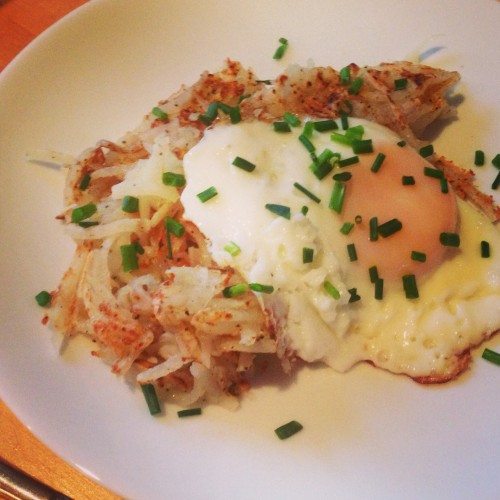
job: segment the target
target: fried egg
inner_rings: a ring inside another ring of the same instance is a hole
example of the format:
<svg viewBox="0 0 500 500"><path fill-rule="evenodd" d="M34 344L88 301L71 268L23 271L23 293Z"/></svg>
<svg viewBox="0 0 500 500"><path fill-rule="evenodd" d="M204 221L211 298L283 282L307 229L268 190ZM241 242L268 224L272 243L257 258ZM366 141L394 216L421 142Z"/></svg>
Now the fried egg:
<svg viewBox="0 0 500 500"><path fill-rule="evenodd" d="M459 199L431 163L387 128L365 120L350 118L349 128L320 132L312 127L306 135L303 123L287 132L275 132L272 124L259 121L213 126L184 157L183 165L187 183L181 197L186 219L193 221L208 239L211 255L218 266L232 266L249 282L273 286L272 294L256 292L290 349L307 362L322 361L341 373L361 361L371 361L376 366L420 380L445 381L459 373L463 354L500 328L500 260L496 252L500 247L500 233L480 211ZM490 245L490 257L481 256L481 245ZM246 168L239 168L237 158L244 159ZM316 171L321 163L327 172ZM209 200L202 194L210 191Z"/></svg>

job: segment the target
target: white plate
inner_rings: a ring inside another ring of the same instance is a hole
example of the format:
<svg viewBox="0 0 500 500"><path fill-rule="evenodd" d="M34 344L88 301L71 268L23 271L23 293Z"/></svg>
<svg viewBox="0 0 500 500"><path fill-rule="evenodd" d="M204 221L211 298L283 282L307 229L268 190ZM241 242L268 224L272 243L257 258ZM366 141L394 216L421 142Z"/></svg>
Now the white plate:
<svg viewBox="0 0 500 500"><path fill-rule="evenodd" d="M374 64L424 53L426 63L460 71L464 79L456 91L465 97L459 106L459 119L448 125L434 142L438 151L470 168L474 149L481 148L490 156L499 152L500 122L498 35L500 4L491 0L404 1L235 1L96 0L79 9L40 37L5 70L0 80L1 296L0 388L2 397L24 423L53 450L104 485L129 498L311 498L489 498L497 497L499 489L500 404L497 397L500 369L479 358L481 349L475 350L473 368L458 381L439 387L421 387L405 378L392 376L363 365L342 376L325 369L306 369L289 379L271 375L245 398L240 410L232 413L216 407L207 409L201 418L178 419L172 407L161 418L150 418L141 394L110 374L107 368L89 355L87 342L71 344L66 354L59 358L51 335L40 323L41 314L32 297L41 289L54 289L70 258L72 246L54 219L62 204L63 178L58 170L25 162L24 153L41 147L74 154L104 138L115 139L139 123L143 113L184 83L194 82L203 69L217 69L228 56L253 67L261 78L273 77L289 63L342 66L350 62ZM305 429L288 441L278 441L273 428L292 419L300 420ZM290 48L281 62L271 58L281 36L288 38ZM481 177L488 185L497 173L492 166L482 168ZM487 344L498 349L498 339Z"/></svg>

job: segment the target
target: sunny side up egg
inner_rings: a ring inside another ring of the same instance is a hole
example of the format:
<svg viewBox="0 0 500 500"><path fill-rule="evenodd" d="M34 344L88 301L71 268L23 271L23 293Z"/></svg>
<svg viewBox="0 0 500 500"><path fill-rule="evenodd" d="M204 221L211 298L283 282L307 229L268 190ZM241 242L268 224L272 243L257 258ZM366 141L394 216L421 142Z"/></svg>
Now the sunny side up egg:
<svg viewBox="0 0 500 500"><path fill-rule="evenodd" d="M234 125L218 125L206 131L202 140L185 155L183 163L187 184L181 196L186 218L193 221L209 240L211 254L218 265L235 267L249 283L272 285L274 292L261 295L262 302L282 331L292 349L307 362L322 361L339 371L346 371L358 362L367 360L384 369L416 378L434 376L443 381L456 371L457 355L482 341L487 335L500 328L500 260L495 251L500 248L500 233L478 210L459 199L424 158L408 146L397 145L401 139L385 128L364 120L350 119L348 131L312 132L305 141L302 126L285 133L276 132L271 124L256 121ZM311 153L336 164L331 171L314 172ZM488 259L481 256L481 241L489 242L492 253ZM353 152L352 137L359 147L372 145L373 152ZM233 163L238 156L248 162L243 169ZM208 189L212 196L204 202L202 194ZM227 251L236 245L240 253ZM332 133L343 135L332 140Z"/></svg>

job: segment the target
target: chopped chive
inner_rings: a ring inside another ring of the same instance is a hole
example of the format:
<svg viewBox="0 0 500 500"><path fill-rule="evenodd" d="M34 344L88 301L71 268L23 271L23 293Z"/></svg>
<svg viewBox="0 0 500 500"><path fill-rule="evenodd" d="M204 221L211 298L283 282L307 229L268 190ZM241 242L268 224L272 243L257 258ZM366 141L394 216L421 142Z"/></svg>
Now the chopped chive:
<svg viewBox="0 0 500 500"><path fill-rule="evenodd" d="M314 249L306 247L304 247L302 251L302 259L304 264L308 263L312 263L314 258Z"/></svg>
<svg viewBox="0 0 500 500"><path fill-rule="evenodd" d="M141 244L137 241L134 241L132 244L132 245L135 249L136 253L142 255L146 252L145 251Z"/></svg>
<svg viewBox="0 0 500 500"><path fill-rule="evenodd" d="M422 263L426 261L426 254L422 252L416 251L412 251L411 254L411 259L418 262L422 262Z"/></svg>
<svg viewBox="0 0 500 500"><path fill-rule="evenodd" d="M482 358L492 363L500 366L500 353L494 351L487 348L485 348L482 354Z"/></svg>
<svg viewBox="0 0 500 500"><path fill-rule="evenodd" d="M356 224L360 224L362 221L362 216L360 215L356 215L355 218L355 222Z"/></svg>
<svg viewBox="0 0 500 500"><path fill-rule="evenodd" d="M217 102L211 102L208 106L207 111L206 111L204 116L208 118L209 120L213 121L218 115L219 103Z"/></svg>
<svg viewBox="0 0 500 500"><path fill-rule="evenodd" d="M271 85L272 83L273 82L269 79L265 79L263 80L256 80L257 83L261 83L265 85Z"/></svg>
<svg viewBox="0 0 500 500"><path fill-rule="evenodd" d="M441 192L445 194L447 194L449 191L449 187L447 179L443 177L444 178L438 179L440 180L440 184Z"/></svg>
<svg viewBox="0 0 500 500"><path fill-rule="evenodd" d="M433 146L434 145L430 144L420 148L419 151L420 156L424 157L425 158L431 156L434 152Z"/></svg>
<svg viewBox="0 0 500 500"><path fill-rule="evenodd" d="M495 155L495 157L491 160L492 165L499 169L500 169L500 153L499 153Z"/></svg>
<svg viewBox="0 0 500 500"><path fill-rule="evenodd" d="M377 241L378 239L378 218L376 216L369 218L369 240L372 241Z"/></svg>
<svg viewBox="0 0 500 500"><path fill-rule="evenodd" d="M343 159L338 161L338 165L341 169L342 168L355 164L359 162L359 158L358 155Z"/></svg>
<svg viewBox="0 0 500 500"><path fill-rule="evenodd" d="M137 255L136 248L133 244L126 244L120 246L120 250L122 262L122 266L123 272L128 272L139 269L138 259Z"/></svg>
<svg viewBox="0 0 500 500"><path fill-rule="evenodd" d="M345 222L340 229L340 232L345 235L348 235L350 232L354 227L354 223L350 222Z"/></svg>
<svg viewBox="0 0 500 500"><path fill-rule="evenodd" d="M356 77L352 82L349 87L348 89L348 93L354 95L359 93L364 83L364 79L360 77Z"/></svg>
<svg viewBox="0 0 500 500"><path fill-rule="evenodd" d="M78 207L73 210L71 214L71 222L78 223L94 215L97 211L97 207L94 203L89 203L89 204Z"/></svg>
<svg viewBox="0 0 500 500"><path fill-rule="evenodd" d="M408 82L409 81L405 78L399 78L394 80L394 90L401 90L406 89Z"/></svg>
<svg viewBox="0 0 500 500"><path fill-rule="evenodd" d="M52 298L51 294L47 291L43 290L38 293L35 297L35 299L38 305L42 307L46 307L50 306Z"/></svg>
<svg viewBox="0 0 500 500"><path fill-rule="evenodd" d="M232 123L237 123L242 120L241 119L240 109L238 105L236 106L232 106L227 104L220 101L218 101L218 109L219 109L224 113L230 117L231 124Z"/></svg>
<svg viewBox="0 0 500 500"><path fill-rule="evenodd" d="M323 284L324 288L328 294L329 295L336 300L340 299L340 293L335 286L328 281L325 281Z"/></svg>
<svg viewBox="0 0 500 500"><path fill-rule="evenodd" d="M460 245L460 236L458 233L446 232L442 232L440 235L440 243L445 246L455 247L459 247Z"/></svg>
<svg viewBox="0 0 500 500"><path fill-rule="evenodd" d="M341 127L343 130L347 130L349 127L349 120L348 118L349 114L343 111L340 112Z"/></svg>
<svg viewBox="0 0 500 500"><path fill-rule="evenodd" d="M333 179L335 180L342 181L347 181L351 179L352 178L352 174L349 172L341 172L333 175Z"/></svg>
<svg viewBox="0 0 500 500"><path fill-rule="evenodd" d="M243 283L244 284L238 284L230 286L224 288L222 292L224 297L229 298L235 297L243 294L247 292L248 290L248 285Z"/></svg>
<svg viewBox="0 0 500 500"><path fill-rule="evenodd" d="M385 154L381 153L378 153L371 167L371 171L375 173L378 172L382 165L386 157Z"/></svg>
<svg viewBox="0 0 500 500"><path fill-rule="evenodd" d="M238 255L241 251L241 248L235 243L231 241L226 245L224 246L224 250L229 253L233 257Z"/></svg>
<svg viewBox="0 0 500 500"><path fill-rule="evenodd" d="M275 429L275 433L281 441L282 440L287 439L300 431L304 427L298 422L293 420Z"/></svg>
<svg viewBox="0 0 500 500"><path fill-rule="evenodd" d="M231 111L232 108L233 107L220 101L217 101L217 109L222 111L226 114L229 115Z"/></svg>
<svg viewBox="0 0 500 500"><path fill-rule="evenodd" d="M161 410L159 402L154 385L150 383L148 384L141 384L141 388L148 407L149 411L151 415L155 415L161 412Z"/></svg>
<svg viewBox="0 0 500 500"><path fill-rule="evenodd" d="M171 260L173 259L173 253L171 237L171 233L169 229L167 227L166 229L166 233L167 251L167 258Z"/></svg>
<svg viewBox="0 0 500 500"><path fill-rule="evenodd" d="M392 235L402 229L402 224L398 219L394 218L378 226L378 233L384 238L386 238Z"/></svg>
<svg viewBox="0 0 500 500"><path fill-rule="evenodd" d="M285 45L289 44L288 43L288 40L286 38L282 37L281 36L278 40L280 44Z"/></svg>
<svg viewBox="0 0 500 500"><path fill-rule="evenodd" d="M297 182L294 182L294 187L296 188L312 200L316 202L316 203L320 203L321 200L317 196L312 193L306 188Z"/></svg>
<svg viewBox="0 0 500 500"><path fill-rule="evenodd" d="M186 183L185 175L172 172L164 172L162 175L162 182L164 185L178 187L183 187Z"/></svg>
<svg viewBox="0 0 500 500"><path fill-rule="evenodd" d="M229 114L231 123L234 124L239 123L241 120L241 111L238 105L235 107L231 107Z"/></svg>
<svg viewBox="0 0 500 500"><path fill-rule="evenodd" d="M406 298L411 299L415 299L419 297L419 294L415 275L409 274L402 277L404 291L405 291Z"/></svg>
<svg viewBox="0 0 500 500"><path fill-rule="evenodd" d="M315 122L309 121L308 121L304 123L303 134L304 135L308 138L312 138L314 130L315 130L314 123Z"/></svg>
<svg viewBox="0 0 500 500"><path fill-rule="evenodd" d="M491 254L491 251L489 242L483 240L480 245L481 251L481 257L484 258L489 258Z"/></svg>
<svg viewBox="0 0 500 500"><path fill-rule="evenodd" d="M232 108L233 107L221 101L217 101L217 104L218 108L226 114L229 114Z"/></svg>
<svg viewBox="0 0 500 500"><path fill-rule="evenodd" d="M368 269L370 281L373 283L380 279L378 272L377 266L373 265L375 266L372 266Z"/></svg>
<svg viewBox="0 0 500 500"><path fill-rule="evenodd" d="M412 176L402 176L402 184L406 186L413 185L415 185L415 178Z"/></svg>
<svg viewBox="0 0 500 500"><path fill-rule="evenodd" d="M275 132L286 133L291 132L291 128L289 124L285 121L276 121L274 122L273 123L273 129Z"/></svg>
<svg viewBox="0 0 500 500"><path fill-rule="evenodd" d="M201 114L200 113L199 118L204 124L208 126L212 124L213 121L217 118L218 114L218 110L219 106L217 102L211 102L209 105L205 114Z"/></svg>
<svg viewBox="0 0 500 500"><path fill-rule="evenodd" d="M273 292L275 288L271 285L265 285L258 283L251 283L250 282L249 287L252 291L257 292L269 294Z"/></svg>
<svg viewBox="0 0 500 500"><path fill-rule="evenodd" d="M205 114L199 114L198 118L201 121L207 126L211 125L215 118L210 118Z"/></svg>
<svg viewBox="0 0 500 500"><path fill-rule="evenodd" d="M234 107L221 102L218 102L218 106L224 113L230 117L231 124L235 124L240 122L241 120L241 112L239 106L234 106Z"/></svg>
<svg viewBox="0 0 500 500"><path fill-rule="evenodd" d="M245 159L238 156L233 160L232 165L233 165L244 170L248 172L252 172L255 168L257 166L253 163Z"/></svg>
<svg viewBox="0 0 500 500"><path fill-rule="evenodd" d="M354 153L367 153L373 151L373 145L371 139L367 139L363 140L362 137L364 133L364 128L360 125L353 127L349 127L346 129L344 134L337 132L333 132L330 137L332 141L343 145L352 146Z"/></svg>
<svg viewBox="0 0 500 500"><path fill-rule="evenodd" d="M232 108L229 114L231 123L234 124L239 123L242 119L241 114L241 110L239 106L235 106L237 107L232 107ZM242 99L240 97L240 103Z"/></svg>
<svg viewBox="0 0 500 500"><path fill-rule="evenodd" d="M286 219L290 219L291 217L291 212L290 207L282 205L269 203L265 205L266 210L267 209L271 212Z"/></svg>
<svg viewBox="0 0 500 500"><path fill-rule="evenodd" d="M340 79L340 84L343 85L347 85L349 84L351 80L350 73L350 66L346 66L341 69L339 73Z"/></svg>
<svg viewBox="0 0 500 500"><path fill-rule="evenodd" d="M295 115L290 112L285 112L283 116L284 121L286 121L290 126L295 127L299 126L301 124L301 120Z"/></svg>
<svg viewBox="0 0 500 500"><path fill-rule="evenodd" d="M273 59L278 60L282 58L288 46L288 40L285 38L281 37L279 40L280 45L278 47L274 53L273 58Z"/></svg>
<svg viewBox="0 0 500 500"><path fill-rule="evenodd" d="M79 221L78 225L83 228L87 228L99 225L99 222L97 221L87 221L85 220L80 222Z"/></svg>
<svg viewBox="0 0 500 500"><path fill-rule="evenodd" d="M435 179L440 179L444 178L444 173L443 171L433 167L425 166L424 169L424 175L430 177L437 178Z"/></svg>
<svg viewBox="0 0 500 500"><path fill-rule="evenodd" d="M357 288L353 287L355 288L348 289L348 291L350 295L349 301L347 302L351 303L359 301L362 298L358 295L357 290Z"/></svg>
<svg viewBox="0 0 500 500"><path fill-rule="evenodd" d="M374 282L374 298L377 300L382 300L383 298L384 284L384 280L381 278L377 278Z"/></svg>
<svg viewBox="0 0 500 500"><path fill-rule="evenodd" d="M474 164L477 166L483 166L485 163L485 155L484 151L480 150L476 150L474 156Z"/></svg>
<svg viewBox="0 0 500 500"><path fill-rule="evenodd" d="M401 140L396 143L398 145L396 146L402 147L406 146L406 142L405 140Z"/></svg>
<svg viewBox="0 0 500 500"><path fill-rule="evenodd" d="M358 259L356 249L354 243L351 243L347 245L347 250L350 262L358 261L356 260Z"/></svg>
<svg viewBox="0 0 500 500"><path fill-rule="evenodd" d="M314 122L313 121L314 130L318 131L319 132L325 132L333 130L338 129L338 125L336 121L331 119L327 119L329 120L322 120Z"/></svg>
<svg viewBox="0 0 500 500"><path fill-rule="evenodd" d="M156 116L158 118L163 121L168 121L169 118L167 113L159 107L153 107L152 112L152 114Z"/></svg>
<svg viewBox="0 0 500 500"><path fill-rule="evenodd" d="M325 161L321 163L317 162L312 163L309 168L319 181L320 180L321 180L333 170L333 166L329 161Z"/></svg>
<svg viewBox="0 0 500 500"><path fill-rule="evenodd" d="M315 151L315 149L316 149L314 145L305 134L300 134L298 138L300 141L308 151L309 152L311 153Z"/></svg>
<svg viewBox="0 0 500 500"><path fill-rule="evenodd" d="M139 209L139 200L137 197L126 195L122 200L122 210L125 212L130 213L134 213L138 211Z"/></svg>
<svg viewBox="0 0 500 500"><path fill-rule="evenodd" d="M308 207L304 205L303 207L302 205L301 212L304 216L308 214L309 209Z"/></svg>
<svg viewBox="0 0 500 500"><path fill-rule="evenodd" d="M217 190L213 185L205 190L197 194L197 196L200 200L203 204L204 203L216 196L218 194Z"/></svg>
<svg viewBox="0 0 500 500"><path fill-rule="evenodd" d="M330 137L332 141L336 142L336 143L344 145L351 146L353 142L353 138L345 134L342 134L338 132L333 132Z"/></svg>
<svg viewBox="0 0 500 500"><path fill-rule="evenodd" d="M191 408L178 411L177 414L179 418L183 418L193 416L197 416L202 414L202 409L199 407L195 408Z"/></svg>
<svg viewBox="0 0 500 500"><path fill-rule="evenodd" d="M491 186L492 189L496 190L500 185L500 172L499 172L493 182Z"/></svg>
<svg viewBox="0 0 500 500"><path fill-rule="evenodd" d="M331 160L338 155L329 149L326 148L315 158L313 162L309 167L309 168L318 179L321 180L330 173L333 167Z"/></svg>
<svg viewBox="0 0 500 500"><path fill-rule="evenodd" d="M353 140L356 139L361 140L363 137L364 133L364 129L363 125L355 125L357 126L348 127L346 131L345 130L345 135L353 139Z"/></svg>
<svg viewBox="0 0 500 500"><path fill-rule="evenodd" d="M91 177L89 173L85 173L82 177L82 178L79 185L79 190L83 191L87 189L90 183Z"/></svg>
<svg viewBox="0 0 500 500"><path fill-rule="evenodd" d="M346 183L339 181L335 181L330 200L329 204L329 208L340 214L341 213L346 190Z"/></svg>
<svg viewBox="0 0 500 500"><path fill-rule="evenodd" d="M185 231L185 227L179 222L173 218L169 216L168 215L164 223L165 228L168 232L173 234L177 237L181 237L184 233Z"/></svg>

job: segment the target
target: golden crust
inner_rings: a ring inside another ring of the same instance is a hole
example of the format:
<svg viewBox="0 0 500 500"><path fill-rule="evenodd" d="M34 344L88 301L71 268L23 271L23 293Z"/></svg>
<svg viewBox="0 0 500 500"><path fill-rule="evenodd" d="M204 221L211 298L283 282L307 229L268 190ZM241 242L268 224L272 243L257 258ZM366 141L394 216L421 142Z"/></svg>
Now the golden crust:
<svg viewBox="0 0 500 500"><path fill-rule="evenodd" d="M481 342L474 345L469 346L469 348L461 352L453 354L448 366L449 368L446 373L436 374L431 374L427 376L413 377L413 380L418 383L425 384L434 384L445 383L457 378L461 373L468 369L472 360L471 350L478 347L482 342L487 340L499 332L498 331L495 331L485 334Z"/></svg>
<svg viewBox="0 0 500 500"><path fill-rule="evenodd" d="M423 376L413 377L413 380L418 383L426 385L446 383L456 378L469 367L471 360L470 350L458 354L453 357L453 362L450 363L451 367L448 372Z"/></svg>
<svg viewBox="0 0 500 500"><path fill-rule="evenodd" d="M456 194L461 198L472 203L481 210L494 222L500 219L500 207L495 204L492 196L481 192L474 183L475 173L471 170L465 170L444 157L439 157L433 161L433 164L444 172L445 176L452 186Z"/></svg>
<svg viewBox="0 0 500 500"><path fill-rule="evenodd" d="M293 66L275 80L273 85L267 86L244 101L241 106L243 115L248 118L252 117L270 121L281 116L287 111L303 115L310 115L327 118L339 118L341 111L349 111L352 116L368 119L390 128L415 147L420 145L418 137L429 124L440 118L453 116L455 112L446 99L446 93L459 81L459 74L404 61L392 63L386 63L372 67L360 67L354 64L349 65L351 83L358 78L364 81L359 91L353 91L352 85L342 85L339 72L330 67L305 68ZM406 89L396 90L394 84L396 79L407 79Z"/></svg>

